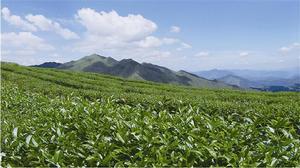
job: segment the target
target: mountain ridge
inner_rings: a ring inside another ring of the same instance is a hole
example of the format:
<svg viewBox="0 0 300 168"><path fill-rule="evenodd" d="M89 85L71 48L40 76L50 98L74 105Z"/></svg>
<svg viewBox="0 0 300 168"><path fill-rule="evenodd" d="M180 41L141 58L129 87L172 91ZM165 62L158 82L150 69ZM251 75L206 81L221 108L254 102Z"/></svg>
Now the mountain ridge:
<svg viewBox="0 0 300 168"><path fill-rule="evenodd" d="M242 77L235 75L227 75L223 77L216 79L219 81L221 81L228 84L237 86L243 88L259 88L264 86L259 84L255 82L254 82Z"/></svg>
<svg viewBox="0 0 300 168"><path fill-rule="evenodd" d="M88 72L101 73L109 75L117 76L129 79L150 81L155 82L162 83L177 84L182 85L199 87L218 88L236 88L236 87L226 84L220 81L210 80L203 78L189 72L182 70L178 71L174 71L165 67L149 63L140 63L132 59L123 59L119 61L116 60L111 57L106 57L96 54L91 54L93 55L86 56L77 60L64 63L54 68L68 70ZM37 66L41 67L40 65Z"/></svg>

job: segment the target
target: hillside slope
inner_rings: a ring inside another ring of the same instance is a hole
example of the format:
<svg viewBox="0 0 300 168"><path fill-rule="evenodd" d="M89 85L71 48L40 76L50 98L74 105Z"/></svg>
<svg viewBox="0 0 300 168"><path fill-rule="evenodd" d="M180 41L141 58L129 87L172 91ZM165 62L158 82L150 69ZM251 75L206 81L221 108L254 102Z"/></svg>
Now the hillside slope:
<svg viewBox="0 0 300 168"><path fill-rule="evenodd" d="M227 166L238 167L265 167L269 166L284 167L296 167L299 163L300 136L299 115L300 105L298 93L276 93L258 92L223 89L206 89L172 85L143 81L132 80L94 73L80 72L52 69L27 67L2 63L1 68L1 167L119 167L211 167L223 167Z"/></svg>
<svg viewBox="0 0 300 168"><path fill-rule="evenodd" d="M259 88L264 86L259 84L255 82L253 82L251 81L235 75L228 75L221 78L218 78L217 80L228 84L237 86L243 88Z"/></svg>
<svg viewBox="0 0 300 168"><path fill-rule="evenodd" d="M45 62L45 63L38 65L34 65L30 67L34 67L49 68L56 68L62 65L61 63L53 62Z"/></svg>
<svg viewBox="0 0 300 168"><path fill-rule="evenodd" d="M226 70L213 69L211 70L206 71L202 71L194 72L194 73L199 76L204 77L204 78L212 80L224 77L230 75L234 75L234 73L230 71Z"/></svg>
<svg viewBox="0 0 300 168"><path fill-rule="evenodd" d="M101 73L116 76L118 76L129 79L133 79L150 81L162 83L176 84L190 86L200 87L223 88L233 88L233 87L222 82L214 81L203 78L187 73L182 73L184 71L176 72L164 67L147 63L143 63L141 64L131 59L125 59L118 61L110 57L105 57L95 54L88 56L84 57L76 61L72 61L61 65L56 68L60 69L64 69L78 71L90 72Z"/></svg>

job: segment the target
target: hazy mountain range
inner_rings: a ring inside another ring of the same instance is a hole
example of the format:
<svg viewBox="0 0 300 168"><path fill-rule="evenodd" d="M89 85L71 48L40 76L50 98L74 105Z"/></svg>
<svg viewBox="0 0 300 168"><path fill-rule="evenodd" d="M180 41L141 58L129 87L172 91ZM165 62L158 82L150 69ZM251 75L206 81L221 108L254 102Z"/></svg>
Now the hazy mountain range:
<svg viewBox="0 0 300 168"><path fill-rule="evenodd" d="M63 64L52 62L47 62L40 65L33 65L36 67L54 68L70 70L77 71L91 72L100 73L111 75L118 76L129 79L143 80L163 83L176 84L182 85L199 87L220 88L237 88L234 86L228 85L221 81L211 80L206 79L182 70L177 72L164 67L148 63L139 63L131 59L125 59L118 61L110 57L106 57L95 54L87 56L75 61L68 62Z"/></svg>
<svg viewBox="0 0 300 168"><path fill-rule="evenodd" d="M215 69L207 71L203 71L193 72L195 74L203 77L209 79L216 79L224 77L229 75L233 75L237 76L253 81L267 80L274 79L288 79L300 76L300 69L296 67L289 70L281 71L276 71L256 70L225 70Z"/></svg>
<svg viewBox="0 0 300 168"><path fill-rule="evenodd" d="M221 70L215 69L208 71L204 71L194 72L198 75L211 80L217 80L231 85L235 85L242 88L255 88L260 90L281 91L298 91L299 89L300 80L299 69L294 68L288 71L270 71L248 70Z"/></svg>
<svg viewBox="0 0 300 168"><path fill-rule="evenodd" d="M72 61L65 63L48 62L38 65L34 65L35 67L52 68L71 70L75 71L92 72L118 76L129 79L142 80L164 83L175 84L199 87L222 88L232 88L255 89L269 91L299 91L300 79L299 71L296 68L290 71L270 71L248 70L221 70L215 69L208 71L202 71L191 73L181 70L177 72L164 67L148 63L139 63L131 59L125 59L118 61L110 57L106 57L94 54L82 58L78 60Z"/></svg>

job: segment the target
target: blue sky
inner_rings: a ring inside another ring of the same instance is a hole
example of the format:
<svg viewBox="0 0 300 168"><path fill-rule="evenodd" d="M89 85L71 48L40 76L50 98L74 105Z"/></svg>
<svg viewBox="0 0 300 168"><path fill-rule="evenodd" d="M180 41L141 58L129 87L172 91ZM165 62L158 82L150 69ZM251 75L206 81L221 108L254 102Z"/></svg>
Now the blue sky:
<svg viewBox="0 0 300 168"><path fill-rule="evenodd" d="M25 65L37 64L47 61L67 62L94 53L113 57L117 59L132 58L140 62L148 62L168 67L175 70L183 69L190 71L206 70L215 68L220 69L252 69L275 70L299 67L300 43L300 0L294 0L279 1L273 0L220 1L172 0L161 1L155 0L101 1L53 1L15 1L2 1L1 32L2 36L1 59L5 61L10 61Z"/></svg>

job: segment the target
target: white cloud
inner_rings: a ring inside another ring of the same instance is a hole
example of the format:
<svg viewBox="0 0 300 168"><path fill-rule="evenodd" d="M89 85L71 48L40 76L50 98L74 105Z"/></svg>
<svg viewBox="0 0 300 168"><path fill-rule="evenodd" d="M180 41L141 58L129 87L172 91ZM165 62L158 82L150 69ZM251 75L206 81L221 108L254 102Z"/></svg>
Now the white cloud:
<svg viewBox="0 0 300 168"><path fill-rule="evenodd" d="M245 52L240 52L239 55L243 57L247 56L251 53L247 52L243 51Z"/></svg>
<svg viewBox="0 0 300 168"><path fill-rule="evenodd" d="M23 19L19 16L15 15L11 15L10 10L6 7L5 7L1 9L3 19L8 22L8 23L17 27L23 30L34 32L35 31L52 31L58 34L64 38L65 39L77 39L80 37L75 33L73 32L68 29L64 28L58 23L51 20L42 15L34 15L30 14L25 17L25 19Z"/></svg>
<svg viewBox="0 0 300 168"><path fill-rule="evenodd" d="M171 26L170 28L170 32L175 33L179 33L181 31L180 27L176 26Z"/></svg>
<svg viewBox="0 0 300 168"><path fill-rule="evenodd" d="M186 49L187 48L192 48L192 46L188 44L183 42L182 44L181 42L182 47Z"/></svg>
<svg viewBox="0 0 300 168"><path fill-rule="evenodd" d="M192 48L192 46L184 42L181 42L181 46L176 49L178 51L183 51L181 50Z"/></svg>
<svg viewBox="0 0 300 168"><path fill-rule="evenodd" d="M36 26L41 30L43 31L47 31L51 30L53 26L52 25L52 21L46 18L42 15L34 15L30 14L24 17L26 18L26 19Z"/></svg>
<svg viewBox="0 0 300 168"><path fill-rule="evenodd" d="M100 11L99 12L89 8L84 8L77 11L75 18L86 28L86 32L84 32L84 38L79 42L72 46L71 50L74 52L80 52L84 54L98 53L104 55L115 57L116 59L131 58L143 62L150 62L160 64L161 62L165 63L171 55L174 56L171 49L166 50L165 46L172 45L174 50L178 46L183 49L192 47L189 44L185 43L178 39L172 38L154 36L153 34L157 29L156 23L138 14L134 15L130 14L126 16L121 16L115 11L108 12Z"/></svg>
<svg viewBox="0 0 300 168"><path fill-rule="evenodd" d="M280 51L285 52L290 50L290 48L288 47L282 47L281 46Z"/></svg>
<svg viewBox="0 0 300 168"><path fill-rule="evenodd" d="M28 64L33 64L37 62L37 60L42 59L43 55L44 56L48 54L45 54L56 49L52 46L48 44L42 39L41 38L34 35L30 32L18 32L20 33L11 32L9 33L2 33L1 36L1 41L5 41L5 43L2 43L2 49L1 47L2 55L2 59L5 61L17 62L23 64L30 65Z"/></svg>
<svg viewBox="0 0 300 168"><path fill-rule="evenodd" d="M9 33L4 33L2 40L7 42L3 45L4 59L11 60L24 64L35 64L51 60L59 60L69 61L70 57L68 59L65 55L87 55L93 53L98 53L107 56L115 57L116 59L131 58L141 62L145 61L162 65L169 64L170 57L176 60L176 48L184 49L191 48L190 45L176 38L164 37L158 37L153 34L158 28L155 22L146 18L139 14L130 14L121 16L115 11L98 11L88 8L82 8L77 11L75 15L74 24L81 24L85 30L82 34L81 40L68 42L64 47L58 47L54 52L54 47L48 44L41 38L31 33L34 31L42 31L53 32L61 36L65 39L75 39L80 37L77 34L68 29L56 21L52 20L41 14L29 14L22 16L16 16L23 24L27 26L26 30L31 32ZM2 9L2 12L8 17L12 17L8 9ZM181 28L177 27L175 31L179 32ZM13 24L21 29L20 25ZM29 24L33 29L28 28Z"/></svg>
<svg viewBox="0 0 300 168"><path fill-rule="evenodd" d="M293 47L300 48L300 43L293 43L293 45L292 43Z"/></svg>
<svg viewBox="0 0 300 168"><path fill-rule="evenodd" d="M281 52L288 52L300 49L300 43L296 43L296 42L288 46L284 46L279 49Z"/></svg>
<svg viewBox="0 0 300 168"><path fill-rule="evenodd" d="M73 32L68 29L64 28L62 28L60 24L49 19L42 15L34 15L30 14L25 17L25 18L41 30L44 31L52 31L58 34L63 37L63 38L68 40L71 39L77 39L80 37L75 33Z"/></svg>
<svg viewBox="0 0 300 168"><path fill-rule="evenodd" d="M203 52L200 52L194 55L197 57L204 57L209 56L209 54L211 53L207 52L201 51Z"/></svg>
<svg viewBox="0 0 300 168"><path fill-rule="evenodd" d="M159 47L163 45L169 45L177 43L181 42L180 41L180 40L172 38L162 38L162 39L152 36L147 36L146 38L138 42L138 45L141 47L148 48L155 47Z"/></svg>
<svg viewBox="0 0 300 168"><path fill-rule="evenodd" d="M164 44L173 44L178 43L181 41L179 39L169 38L163 38L162 40Z"/></svg>
<svg viewBox="0 0 300 168"><path fill-rule="evenodd" d="M7 48L13 48L17 50L27 50L36 51L41 50L39 51L48 50L53 50L54 48L54 47L48 44L42 39L39 37L34 35L30 32L21 32L17 33L13 32L9 32L11 33L3 33L2 36L1 41L6 42L1 44L4 46L2 47Z"/></svg>
<svg viewBox="0 0 300 168"><path fill-rule="evenodd" d="M89 8L83 8L77 11L76 17L79 22L86 28L88 33L95 36L102 37L109 37L112 39L123 41L133 41L140 40L144 38L149 35L157 29L157 25L150 20L144 18L143 16L130 14L127 16L120 16L116 11L106 12L103 11L99 12Z"/></svg>
<svg viewBox="0 0 300 168"><path fill-rule="evenodd" d="M47 61L50 61L49 53L55 50L55 49L52 45L48 44L45 40L35 35L34 35L30 32L21 32L17 33L13 32L8 32L10 33L2 33L1 36L1 41L5 41L5 43L2 43L1 50L1 59L4 61L14 62L19 63L25 65L30 65L40 63Z"/></svg>
<svg viewBox="0 0 300 168"><path fill-rule="evenodd" d="M154 47L158 47L162 45L162 41L158 38L153 36L149 36L144 39L138 42L138 45L141 47L147 48Z"/></svg>
<svg viewBox="0 0 300 168"><path fill-rule="evenodd" d="M37 28L33 25L27 21L22 19L21 17L16 15L12 15L10 11L7 7L3 7L1 11L3 19L6 21L10 24L20 28L20 29L28 31L37 31Z"/></svg>

